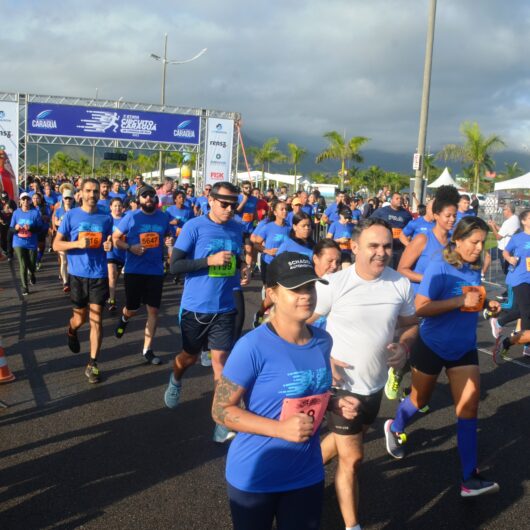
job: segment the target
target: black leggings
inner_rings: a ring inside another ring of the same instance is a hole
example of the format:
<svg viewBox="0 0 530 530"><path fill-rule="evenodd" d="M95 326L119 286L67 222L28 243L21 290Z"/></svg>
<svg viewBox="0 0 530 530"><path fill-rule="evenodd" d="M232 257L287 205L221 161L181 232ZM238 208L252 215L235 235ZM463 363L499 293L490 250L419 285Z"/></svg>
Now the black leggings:
<svg viewBox="0 0 530 530"><path fill-rule="evenodd" d="M233 295L236 311L237 311L234 322L234 334L233 339L234 345L241 336L243 328L245 317L245 303L243 291L240 289L233 291Z"/></svg>
<svg viewBox="0 0 530 530"><path fill-rule="evenodd" d="M513 287L514 299L514 303L511 310L502 314L498 321L501 326L505 326L510 322L521 318L521 330L530 330L530 283L524 283L517 286Z"/></svg>
<svg viewBox="0 0 530 530"><path fill-rule="evenodd" d="M255 493L242 491L228 484L228 490L233 526L234 530L271 530L275 519L277 530L319 530L322 509L324 489L324 481L319 483L303 488L283 492Z"/></svg>

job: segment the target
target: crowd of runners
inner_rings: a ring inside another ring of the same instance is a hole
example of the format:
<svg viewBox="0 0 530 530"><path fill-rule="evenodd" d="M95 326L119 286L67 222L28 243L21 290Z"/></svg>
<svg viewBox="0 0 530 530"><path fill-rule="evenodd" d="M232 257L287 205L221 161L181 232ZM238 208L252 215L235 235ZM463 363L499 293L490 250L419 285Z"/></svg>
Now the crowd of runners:
<svg viewBox="0 0 530 530"><path fill-rule="evenodd" d="M473 497L500 490L498 484L479 473L477 458L477 422L480 388L476 330L479 317L489 319L494 338L493 355L496 364L507 359L513 344L524 345L523 356L530 353L530 209L516 214L512 204L504 205L502 226L482 220L477 201L449 186L442 186L424 205L385 187L371 198L339 192L329 205L318 191L289 193L287 187L262 191L246 181L239 187L224 181L196 190L167 178L156 189L137 176L133 181L100 179L31 181L29 188L20 191L18 204L4 193L0 197L2 260L18 259L21 296L27 297L37 280L44 253L56 253L59 297L69 294L73 308L64 338L73 354L82 351L77 331L88 321L90 329L86 377L89 383L99 383L104 312L116 315L115 338L121 339L143 304L146 308L144 342L138 348L148 366L162 363L153 344L167 275L182 288L179 316L182 350L175 356L162 399L169 409L176 409L186 390L185 372L200 359L212 367L214 386L212 414L215 423L213 440L221 444L231 440L225 473L233 522L235 529L281 529L319 529L326 462L338 459L334 484L346 530L359 529L359 471L363 458L363 437L377 417L383 397L398 402L395 417L386 421L380 437L392 459L406 457L407 426L417 412L426 412L440 372L445 368L454 402L461 469L460 496ZM507 278L504 299L488 300L483 276L492 259L500 259ZM252 330L242 335L245 313L244 289L254 275L263 282L261 306L253 317ZM493 251L484 251L489 232L499 242ZM117 300L117 284L124 284L124 300ZM325 421L328 434L320 439L319 427Z"/></svg>

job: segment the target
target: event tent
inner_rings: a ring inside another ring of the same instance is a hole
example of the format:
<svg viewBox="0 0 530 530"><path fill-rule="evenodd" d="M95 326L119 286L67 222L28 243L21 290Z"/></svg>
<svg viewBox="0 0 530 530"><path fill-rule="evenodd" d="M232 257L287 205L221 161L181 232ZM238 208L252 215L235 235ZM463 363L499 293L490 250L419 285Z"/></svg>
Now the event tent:
<svg viewBox="0 0 530 530"><path fill-rule="evenodd" d="M530 172L519 177L505 181L497 183L495 183L494 190L496 191L512 189L530 189Z"/></svg>
<svg viewBox="0 0 530 530"><path fill-rule="evenodd" d="M457 188L460 188L456 182L452 177L449 172L447 166L442 173L435 181L428 185L429 188L437 188L443 185L451 185Z"/></svg>

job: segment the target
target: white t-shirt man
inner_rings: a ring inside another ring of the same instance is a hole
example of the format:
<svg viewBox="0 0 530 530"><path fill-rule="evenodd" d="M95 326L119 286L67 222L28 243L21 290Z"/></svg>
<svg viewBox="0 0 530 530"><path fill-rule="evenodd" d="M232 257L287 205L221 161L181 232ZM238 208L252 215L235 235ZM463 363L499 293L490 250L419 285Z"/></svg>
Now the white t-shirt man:
<svg viewBox="0 0 530 530"><path fill-rule="evenodd" d="M325 277L329 281L329 286L316 282L317 302L315 313L327 317L326 329L333 337L332 357L351 366L351 368L336 368L344 379L341 388L353 393L368 396L376 393L383 388L386 382L388 369L387 360L391 354L386 347L392 343L398 317L409 317L415 315L414 296L409 280L388 266L377 279L369 281L359 277L354 266Z"/></svg>
<svg viewBox="0 0 530 530"><path fill-rule="evenodd" d="M504 221L498 233L501 237L497 243L499 250L504 251L506 246L511 238L520 228L520 224L519 217L514 214Z"/></svg>

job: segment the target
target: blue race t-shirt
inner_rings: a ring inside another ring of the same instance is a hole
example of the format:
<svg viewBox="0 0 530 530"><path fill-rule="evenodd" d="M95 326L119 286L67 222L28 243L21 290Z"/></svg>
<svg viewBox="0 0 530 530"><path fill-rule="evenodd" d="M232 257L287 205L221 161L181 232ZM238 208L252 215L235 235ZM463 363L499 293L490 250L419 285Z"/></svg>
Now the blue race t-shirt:
<svg viewBox="0 0 530 530"><path fill-rule="evenodd" d="M44 193L43 198L46 204L51 208L58 202L56 193L54 192L52 192L49 196L45 194Z"/></svg>
<svg viewBox="0 0 530 530"><path fill-rule="evenodd" d="M338 221L334 221L328 229L328 233L332 234L333 240L337 240L343 238L348 238L348 243L339 243L341 251L346 253L351 254L351 239L354 227L353 223L347 223L343 224Z"/></svg>
<svg viewBox="0 0 530 530"><path fill-rule="evenodd" d="M98 208L106 213L110 215L110 199L99 199L97 203Z"/></svg>
<svg viewBox="0 0 530 530"><path fill-rule="evenodd" d="M258 199L252 195L248 197L241 213L235 216L236 220L242 223L243 227L243 231L246 233L252 233L254 227L253 223L256 215ZM239 202L242 202L243 194L239 194Z"/></svg>
<svg viewBox="0 0 530 530"><path fill-rule="evenodd" d="M284 399L317 395L327 392L331 385L330 355L332 340L328 332L312 327L313 338L304 346L289 343L278 336L264 324L247 334L237 342L223 370L223 376L246 390L244 397L245 407L251 413L275 420L279 420ZM233 486L244 491L260 493L286 491L305 487L323 481L324 475L318 430L306 443L294 443L281 439L245 433L238 433L229 448L226 467L226 480Z"/></svg>
<svg viewBox="0 0 530 530"><path fill-rule="evenodd" d="M35 208L31 208L27 211L23 211L22 208L17 208L13 213L11 220L10 227L13 228L18 225L22 228L13 234L13 247L18 247L33 250L37 249L38 241L38 235L43 226L41 215L39 211Z"/></svg>
<svg viewBox="0 0 530 530"><path fill-rule="evenodd" d="M511 255L519 258L518 264L514 267L510 265L508 271L506 278L506 284L514 287L526 283L530 284L530 235L524 232L520 232L512 236L505 248Z"/></svg>
<svg viewBox="0 0 530 530"><path fill-rule="evenodd" d="M125 264L126 251L118 248L114 245L111 251L107 253L107 260L115 260ZM124 216L116 218L112 216L113 226L113 232L117 230L119 224L122 220Z"/></svg>
<svg viewBox="0 0 530 530"><path fill-rule="evenodd" d="M232 291L240 285L240 272L237 265L242 251L242 226L239 222L231 220L223 224L216 223L207 216L202 216L191 219L184 225L174 247L186 253L188 259L202 259L222 251L231 251L232 259L228 265L222 266L211 266L186 274L181 304L181 309L202 313L222 313L234 310L235 306Z"/></svg>
<svg viewBox="0 0 530 530"><path fill-rule="evenodd" d="M84 278L104 278L108 277L106 253L103 248L103 244L112 233L112 217L99 209L94 213L88 213L79 207L70 210L65 214L57 231L71 241L77 241L81 237L90 239L90 247L83 249L72 249L67 251L68 270L70 274Z"/></svg>
<svg viewBox="0 0 530 530"><path fill-rule="evenodd" d="M455 225L464 217L471 216L475 216L477 215L475 211L473 209L469 209L465 212L462 212L458 210L456 216Z"/></svg>
<svg viewBox="0 0 530 530"><path fill-rule="evenodd" d="M195 202L195 206L199 207L200 211L202 215L206 215L209 211L210 210L210 206L208 201L208 197L204 196L201 196L197 198Z"/></svg>
<svg viewBox="0 0 530 530"><path fill-rule="evenodd" d="M340 219L339 210L339 208L343 206L341 204L340 207L337 203L333 203L324 211L324 215L326 215L328 219L327 224L328 222L328 225Z"/></svg>
<svg viewBox="0 0 530 530"><path fill-rule="evenodd" d="M410 212L403 208L396 210L389 206L376 209L371 217L383 219L388 222L392 229L393 239L393 245L394 249L402 249L403 245L399 239L399 236L407 224L412 220L412 216Z"/></svg>
<svg viewBox="0 0 530 530"><path fill-rule="evenodd" d="M115 198L120 198L123 203L127 197L127 193L122 191L117 192L111 191L107 194L110 199Z"/></svg>
<svg viewBox="0 0 530 530"><path fill-rule="evenodd" d="M164 253L165 237L171 233L169 226L169 217L163 212L159 210L155 210L152 214L146 214L140 208L129 215L123 217L118 226L118 230L127 237L127 243L131 246L140 244L146 249L140 257L130 251L126 251L125 268L126 273L148 275L162 276L164 272L163 257Z"/></svg>
<svg viewBox="0 0 530 530"><path fill-rule="evenodd" d="M168 207L165 213L170 217L170 221L177 219L177 225L170 225L174 237L178 237L182 228L187 221L194 217L193 209L185 203L183 208L179 208L175 205Z"/></svg>
<svg viewBox="0 0 530 530"><path fill-rule="evenodd" d="M408 237L412 240L417 235L420 233L426 234L431 231L435 225L435 221L427 221L423 216L412 220L403 228L403 234Z"/></svg>
<svg viewBox="0 0 530 530"><path fill-rule="evenodd" d="M261 236L261 232L262 232L264 227L270 222L268 218L266 216L265 218L260 221L259 221L254 230L253 234L256 236Z"/></svg>
<svg viewBox="0 0 530 530"><path fill-rule="evenodd" d="M270 249L279 248L283 242L289 238L290 227L286 225L278 225L274 222L269 222L263 226L258 235L264 240L263 245L266 249ZM273 256L267 254L263 254L262 258L265 263L269 263L273 260Z"/></svg>
<svg viewBox="0 0 530 530"><path fill-rule="evenodd" d="M439 241L432 230L425 234L427 238L425 246L417 261L412 269L414 273L422 274L424 273L429 263L436 259L442 259L442 254L444 247ZM413 282L411 279L411 286L415 294L417 294L419 286L419 282Z"/></svg>
<svg viewBox="0 0 530 530"><path fill-rule="evenodd" d="M420 336L427 346L443 359L452 361L460 359L463 355L476 348L476 335L478 312L465 312L460 309L455 309L436 316L423 318L420 325ZM445 300L463 295L462 286L481 286L480 269L474 270L466 263L460 270L442 259L433 261L427 266L417 292L431 300Z"/></svg>
<svg viewBox="0 0 530 530"><path fill-rule="evenodd" d="M284 252L294 252L302 254L308 256L312 261L313 254L313 250L307 246L301 244L289 237L289 238L285 239L282 243L278 249L276 254L274 258Z"/></svg>

